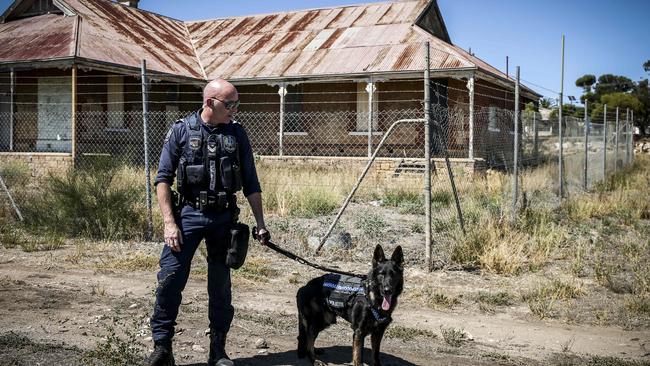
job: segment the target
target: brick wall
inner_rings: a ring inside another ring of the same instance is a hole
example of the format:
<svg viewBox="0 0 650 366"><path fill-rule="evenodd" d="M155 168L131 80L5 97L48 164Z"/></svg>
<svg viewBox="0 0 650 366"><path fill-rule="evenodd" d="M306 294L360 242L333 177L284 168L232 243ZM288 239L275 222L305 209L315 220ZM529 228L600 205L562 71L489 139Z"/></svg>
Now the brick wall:
<svg viewBox="0 0 650 366"><path fill-rule="evenodd" d="M73 164L72 155L65 153L0 153L0 164L22 164L28 167L32 177L36 178L37 180L46 177L51 172L56 174L61 173L65 173Z"/></svg>
<svg viewBox="0 0 650 366"><path fill-rule="evenodd" d="M338 169L355 168L364 168L367 163L367 158L337 157L289 157L261 156L261 162L269 167L274 165L285 166L290 163L292 167L312 166L337 167ZM393 175L401 163L406 164L418 164L423 165L426 160L423 159L378 158L374 162L368 174L374 175ZM477 174L483 174L487 168L484 159L450 158L450 165L455 173L461 172L469 176ZM444 158L434 158L432 161L432 171L438 171L440 174L446 172L446 164Z"/></svg>

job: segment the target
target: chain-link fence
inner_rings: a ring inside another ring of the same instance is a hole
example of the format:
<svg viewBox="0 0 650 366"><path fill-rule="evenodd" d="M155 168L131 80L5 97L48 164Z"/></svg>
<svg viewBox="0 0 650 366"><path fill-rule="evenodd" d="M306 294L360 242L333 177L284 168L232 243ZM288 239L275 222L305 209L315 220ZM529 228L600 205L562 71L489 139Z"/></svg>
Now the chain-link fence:
<svg viewBox="0 0 650 366"><path fill-rule="evenodd" d="M499 205L499 210L512 210L525 190L533 186L550 194L557 194L562 183L566 195L580 194L632 160L631 120L627 111L606 112L597 120L568 116L562 123L563 139L560 143L558 117L527 110L521 113L518 129L519 151L515 154L515 116L513 99L492 96L472 106L463 98L451 98L452 93L460 94L468 91L447 85L436 85L445 92L436 92L431 105L432 207L432 240L439 245L452 245L463 217L469 227L478 225L477 213L478 207ZM409 100L384 101L372 110L350 108L350 104L358 107L362 98L353 90L345 107L336 104L307 104L308 108L293 107L281 111L276 101L266 106L263 99L279 98L275 92L255 94L261 104L251 101L233 117L247 129L254 154L261 158L257 166L263 171L265 196L277 214L286 215L291 193L286 189L337 192L335 200L341 200L352 188L370 156L376 152L378 159L371 167L372 173L361 184L360 196L367 201L378 199L406 214L423 215L422 185L425 168L425 123L402 124L387 136L387 132L396 120L424 120L422 93L415 89L423 79L411 81L405 93L409 93ZM143 112L135 106L130 110L114 111L109 108L83 108L73 116L72 110L59 104L50 110L35 105L34 111L0 112L0 152L74 153L75 165L80 167L98 157L105 157L136 167L144 167L145 158ZM148 160L154 176L165 137L171 125L191 112L187 109L158 107L146 112L148 131ZM502 174L501 199L495 204L477 192L485 172ZM317 90L301 95L292 95L295 104L318 95ZM534 171L543 171L543 183L533 181ZM200 106L200 101L187 102L186 107ZM456 178L456 193L452 188L451 172ZM516 166L520 167L517 179L511 179ZM564 169L559 172L560 150ZM322 211L324 215L332 214L335 208ZM519 187L504 180L520 182ZM383 146L378 150L379 142L385 138ZM323 92L329 98L335 93Z"/></svg>

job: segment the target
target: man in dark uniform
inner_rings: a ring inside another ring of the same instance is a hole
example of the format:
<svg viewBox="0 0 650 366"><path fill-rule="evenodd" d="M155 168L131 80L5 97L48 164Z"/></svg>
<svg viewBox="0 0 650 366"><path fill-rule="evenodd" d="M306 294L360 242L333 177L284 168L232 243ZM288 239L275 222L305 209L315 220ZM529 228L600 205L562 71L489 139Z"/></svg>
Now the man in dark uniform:
<svg viewBox="0 0 650 366"><path fill-rule="evenodd" d="M260 184L257 175L250 143L243 126L231 120L239 104L238 93L233 85L221 78L207 83L203 93L203 108L174 124L167 134L161 154L158 174L155 180L157 196L164 221L164 233L165 245L161 255L155 308L150 320L155 348L148 360L149 365L174 365L171 343L181 300L181 293L185 286L190 272L191 260L201 240L205 238L208 255L208 282L210 337L210 349L208 365L226 366L234 364L225 353L225 341L234 313L232 304L230 270L225 260L231 240L231 229L239 212L236 203L236 192L241 188L251 207L263 243L270 238L264 222ZM176 175L180 205L173 209L171 186Z"/></svg>

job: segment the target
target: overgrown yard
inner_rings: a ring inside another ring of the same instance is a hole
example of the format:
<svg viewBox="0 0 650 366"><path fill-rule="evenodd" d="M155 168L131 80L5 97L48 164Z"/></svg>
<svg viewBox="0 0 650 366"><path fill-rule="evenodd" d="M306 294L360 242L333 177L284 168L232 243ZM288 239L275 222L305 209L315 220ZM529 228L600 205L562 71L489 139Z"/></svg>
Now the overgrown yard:
<svg viewBox="0 0 650 366"><path fill-rule="evenodd" d="M382 363L389 365L650 365L650 158L639 156L634 163L600 184L592 193L572 193L560 203L553 193L554 165L524 172L522 179L523 192L515 213L511 212L510 176L494 171L473 180L461 177L458 184L468 234L462 235L455 218L453 199L442 176L436 178L432 200L434 211L434 255L437 271L424 271L424 214L421 182L416 178L374 176L364 185L335 230L334 240L319 257L312 254L314 243L324 233L345 196L354 183L357 172L320 167L281 168L259 161L268 224L275 242L310 259L355 272L367 272L373 247L379 242L390 252L398 243L406 249L406 287L382 347ZM27 220L19 226L5 199L0 206L0 354L3 364L106 365L138 364L151 346L148 318L151 313L160 242L145 242L146 210L138 169L103 164L103 169L88 168L69 175L48 178L48 185L35 186L23 165L3 165L0 170ZM295 351L297 333L295 295L300 286L319 273L253 243L246 265L233 273L235 318L228 342L228 351L244 365L296 365ZM174 347L178 364L203 364L208 353L205 249L198 251L181 307ZM319 341L325 363L338 366L350 362L352 333L343 321L324 332ZM161 234L160 214L155 213L155 234ZM242 221L253 223L247 207Z"/></svg>

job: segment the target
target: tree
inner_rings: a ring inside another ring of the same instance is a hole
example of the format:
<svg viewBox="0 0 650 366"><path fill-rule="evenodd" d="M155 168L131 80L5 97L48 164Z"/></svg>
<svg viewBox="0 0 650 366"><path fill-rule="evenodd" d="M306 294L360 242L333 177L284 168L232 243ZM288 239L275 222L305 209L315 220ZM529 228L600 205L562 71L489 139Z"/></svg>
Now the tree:
<svg viewBox="0 0 650 366"><path fill-rule="evenodd" d="M534 102L530 102L526 104L523 113L524 118L532 118L535 113L539 111L537 107Z"/></svg>
<svg viewBox="0 0 650 366"><path fill-rule="evenodd" d="M637 113L643 109L643 105L636 96L626 93L610 93L602 96L600 101L595 105L590 115L593 120L598 121L603 119L604 105L607 104L608 111L614 111L618 107L619 109L624 111L628 108Z"/></svg>
<svg viewBox="0 0 650 366"><path fill-rule="evenodd" d="M584 90L585 94L589 93L591 92L591 88L596 82L596 75L586 74L576 80L575 85L578 87L582 87Z"/></svg>
<svg viewBox="0 0 650 366"><path fill-rule="evenodd" d="M643 67L645 71L650 73L650 60L647 60L643 65Z"/></svg>
<svg viewBox="0 0 650 366"><path fill-rule="evenodd" d="M549 108L553 107L555 103L553 99L551 98L545 97L547 98L541 98L539 102L539 106L542 108Z"/></svg>
<svg viewBox="0 0 650 366"><path fill-rule="evenodd" d="M581 103L584 104L586 100L588 102L588 106L590 109L592 105L597 102L597 100L596 96L593 92L590 92L583 94L580 98Z"/></svg>
<svg viewBox="0 0 650 366"><path fill-rule="evenodd" d="M576 106L572 104L563 104L563 117L573 117L582 118L584 115L584 108ZM554 108L551 112L549 116L550 120L557 120L559 117L559 108Z"/></svg>
<svg viewBox="0 0 650 366"><path fill-rule="evenodd" d="M634 89L635 85L633 81L627 77L614 75L610 74L604 74L599 77L597 83L595 87L595 93L598 99L602 96L606 94L621 92L624 93L630 92Z"/></svg>
<svg viewBox="0 0 650 366"><path fill-rule="evenodd" d="M650 124L650 88L648 79L638 81L634 95L638 98L642 105L641 111L635 111L634 120L635 124L640 127L641 131L645 131L645 130Z"/></svg>

